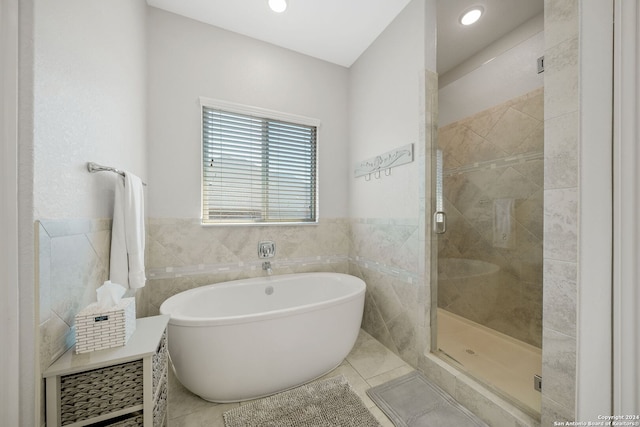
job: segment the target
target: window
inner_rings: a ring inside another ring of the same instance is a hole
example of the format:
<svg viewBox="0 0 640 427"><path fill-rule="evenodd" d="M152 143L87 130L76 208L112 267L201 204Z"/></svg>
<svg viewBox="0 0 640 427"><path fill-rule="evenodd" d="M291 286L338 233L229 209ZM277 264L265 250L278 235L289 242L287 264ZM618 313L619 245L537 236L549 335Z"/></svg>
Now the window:
<svg viewBox="0 0 640 427"><path fill-rule="evenodd" d="M317 223L317 124L308 119L218 102L202 101L202 224L259 223Z"/></svg>

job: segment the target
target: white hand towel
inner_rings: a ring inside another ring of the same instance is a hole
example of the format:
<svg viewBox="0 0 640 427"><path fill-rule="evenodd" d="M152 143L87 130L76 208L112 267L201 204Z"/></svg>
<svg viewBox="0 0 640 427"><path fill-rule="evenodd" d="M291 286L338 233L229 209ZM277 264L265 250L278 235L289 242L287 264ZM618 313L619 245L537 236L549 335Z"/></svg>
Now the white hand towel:
<svg viewBox="0 0 640 427"><path fill-rule="evenodd" d="M145 244L144 201L143 185L141 179L125 171L125 179L118 179L116 183L112 232L110 268L110 281L132 289L142 288L146 283L144 260Z"/></svg>
<svg viewBox="0 0 640 427"><path fill-rule="evenodd" d="M515 200L510 198L506 199L494 199L493 242L493 247L502 248L510 249L515 247L516 241L515 204Z"/></svg>

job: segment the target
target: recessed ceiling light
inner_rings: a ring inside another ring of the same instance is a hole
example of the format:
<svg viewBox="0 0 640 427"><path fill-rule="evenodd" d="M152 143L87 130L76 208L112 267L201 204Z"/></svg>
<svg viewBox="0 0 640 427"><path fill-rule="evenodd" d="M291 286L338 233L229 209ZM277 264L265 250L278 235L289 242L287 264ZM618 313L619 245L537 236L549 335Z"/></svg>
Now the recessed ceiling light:
<svg viewBox="0 0 640 427"><path fill-rule="evenodd" d="M476 6L472 8L465 11L460 17L460 23L466 26L471 25L477 21L483 15L484 9L480 6Z"/></svg>
<svg viewBox="0 0 640 427"><path fill-rule="evenodd" d="M269 7L275 12L280 13L284 12L286 10L287 6L287 1L285 0L268 0Z"/></svg>

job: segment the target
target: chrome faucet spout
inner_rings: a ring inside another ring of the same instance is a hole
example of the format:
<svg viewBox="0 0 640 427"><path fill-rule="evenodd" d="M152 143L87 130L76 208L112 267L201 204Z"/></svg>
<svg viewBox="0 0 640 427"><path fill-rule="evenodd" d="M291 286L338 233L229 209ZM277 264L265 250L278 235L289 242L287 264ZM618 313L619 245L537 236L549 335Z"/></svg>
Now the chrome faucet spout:
<svg viewBox="0 0 640 427"><path fill-rule="evenodd" d="M268 261L264 261L262 265L262 269L266 271L268 275L270 275L272 274L272 270L271 263Z"/></svg>

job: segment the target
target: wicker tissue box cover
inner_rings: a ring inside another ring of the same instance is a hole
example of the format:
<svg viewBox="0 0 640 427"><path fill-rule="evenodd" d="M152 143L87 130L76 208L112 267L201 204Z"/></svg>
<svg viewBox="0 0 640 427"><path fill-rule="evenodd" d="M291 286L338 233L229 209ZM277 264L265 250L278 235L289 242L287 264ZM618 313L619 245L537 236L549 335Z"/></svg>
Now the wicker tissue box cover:
<svg viewBox="0 0 640 427"><path fill-rule="evenodd" d="M97 303L93 303L75 315L76 331L76 353L84 353L113 347L124 346L133 334L136 328L136 320L135 297L121 299L117 305L105 311L98 309Z"/></svg>

